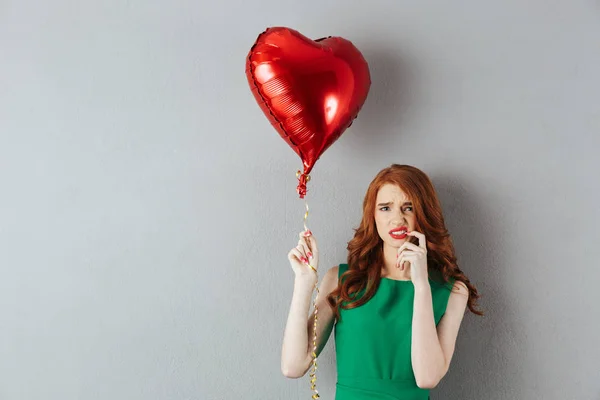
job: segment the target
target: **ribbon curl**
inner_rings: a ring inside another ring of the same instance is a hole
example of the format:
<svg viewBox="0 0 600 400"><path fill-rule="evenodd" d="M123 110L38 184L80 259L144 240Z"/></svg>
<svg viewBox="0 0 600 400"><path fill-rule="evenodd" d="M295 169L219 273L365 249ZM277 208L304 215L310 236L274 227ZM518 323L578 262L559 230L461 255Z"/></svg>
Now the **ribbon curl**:
<svg viewBox="0 0 600 400"><path fill-rule="evenodd" d="M316 291L316 295L313 301L314 312L313 339L313 348L311 353L312 359L312 371L309 373L311 389L314 393L311 397L315 400L320 398L316 385L317 375L316 377L317 363L317 337L318 315L318 308L317 303L319 294L318 283L318 273L316 268L309 263L308 265L317 275L317 280L314 287ZM310 179L310 175L301 173L301 171L297 171L296 175L299 181L298 190L300 197L304 199L305 209L303 224L304 226L305 232L309 232L307 225L307 221L309 214L309 208L308 203L305 198L306 192L306 184Z"/></svg>
<svg viewBox="0 0 600 400"><path fill-rule="evenodd" d="M297 187L297 191L301 199L305 199L304 198L307 192L306 184L310 181L310 175L302 173L301 171L297 171L296 175L298 179L299 183Z"/></svg>

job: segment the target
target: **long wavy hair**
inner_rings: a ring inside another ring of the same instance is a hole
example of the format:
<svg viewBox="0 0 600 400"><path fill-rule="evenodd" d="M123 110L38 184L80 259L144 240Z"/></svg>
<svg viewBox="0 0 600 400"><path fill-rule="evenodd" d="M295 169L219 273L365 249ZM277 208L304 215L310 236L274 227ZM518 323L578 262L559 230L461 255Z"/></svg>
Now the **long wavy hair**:
<svg viewBox="0 0 600 400"><path fill-rule="evenodd" d="M424 234L427 240L427 261L430 274L437 272L446 284L452 278L465 284L469 290L468 308L472 313L482 316L483 312L476 309L476 302L480 296L475 287L458 267L453 244L445 224L440 203L432 182L424 172L413 166L393 164L379 172L370 184L364 198L362 220L353 237L348 243L348 269L340 278L337 288L326 297L339 321L341 308L348 309L356 308L368 302L376 292L381 280L381 272L384 265L383 242L377 231L375 220L376 199L379 189L386 184L394 184L400 187L412 202L415 215L415 230ZM416 238L410 236L409 241L416 244ZM362 290L366 290L363 296L357 297Z"/></svg>

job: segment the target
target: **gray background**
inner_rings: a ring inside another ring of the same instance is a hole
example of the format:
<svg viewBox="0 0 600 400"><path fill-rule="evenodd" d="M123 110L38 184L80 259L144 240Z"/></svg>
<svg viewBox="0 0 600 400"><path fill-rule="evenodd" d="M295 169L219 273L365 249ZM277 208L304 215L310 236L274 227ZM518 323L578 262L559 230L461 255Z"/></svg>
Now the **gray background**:
<svg viewBox="0 0 600 400"><path fill-rule="evenodd" d="M432 399L600 399L600 310L598 140L600 125L600 3L593 1L319 1L55 1L3 0L0 11L0 400L310 399L309 377L291 381L280 374L280 346L293 286L293 274L285 258L302 228L303 203L295 194L295 173L301 163L269 124L252 98L244 73L245 56L258 34L268 26L289 26L312 38L338 34L350 40L362 51L370 65L373 83L369 97L355 124L320 158L309 185L310 225L321 245L322 271L345 260L345 247L359 221L363 194L375 173L392 162L413 164L429 174L438 189L461 266L482 294L486 318L465 317L450 372L432 393ZM333 399L335 380L334 343L331 339L321 357L317 385L324 399Z"/></svg>

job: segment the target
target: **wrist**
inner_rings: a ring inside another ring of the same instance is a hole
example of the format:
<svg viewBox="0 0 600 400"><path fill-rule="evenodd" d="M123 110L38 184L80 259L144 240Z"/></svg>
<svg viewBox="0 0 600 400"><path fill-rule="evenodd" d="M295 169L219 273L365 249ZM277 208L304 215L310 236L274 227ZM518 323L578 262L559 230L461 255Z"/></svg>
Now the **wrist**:
<svg viewBox="0 0 600 400"><path fill-rule="evenodd" d="M413 283L415 291L416 292L423 292L430 291L431 289L428 280L423 280L414 282Z"/></svg>
<svg viewBox="0 0 600 400"><path fill-rule="evenodd" d="M296 275L295 277L294 286L300 289L312 290L317 280L316 278L316 274L312 273L314 274L308 274Z"/></svg>

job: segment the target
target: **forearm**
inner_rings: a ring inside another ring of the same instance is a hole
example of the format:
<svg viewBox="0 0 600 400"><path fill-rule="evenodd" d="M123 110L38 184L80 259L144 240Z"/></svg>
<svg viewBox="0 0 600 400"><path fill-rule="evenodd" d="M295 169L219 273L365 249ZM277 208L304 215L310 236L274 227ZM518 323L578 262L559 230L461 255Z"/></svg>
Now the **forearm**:
<svg viewBox="0 0 600 400"><path fill-rule="evenodd" d="M440 345L435 323L433 311L431 288L428 283L415 285L415 292L413 312L412 330L411 357L413 370L418 386L425 388L432 388L436 386L441 378L445 364L444 354Z"/></svg>
<svg viewBox="0 0 600 400"><path fill-rule="evenodd" d="M284 374L289 377L299 377L306 371L306 362L308 358L308 334L307 329L308 315L314 284L305 280L296 279L294 285L294 289L289 313L284 333L282 349L281 369Z"/></svg>

